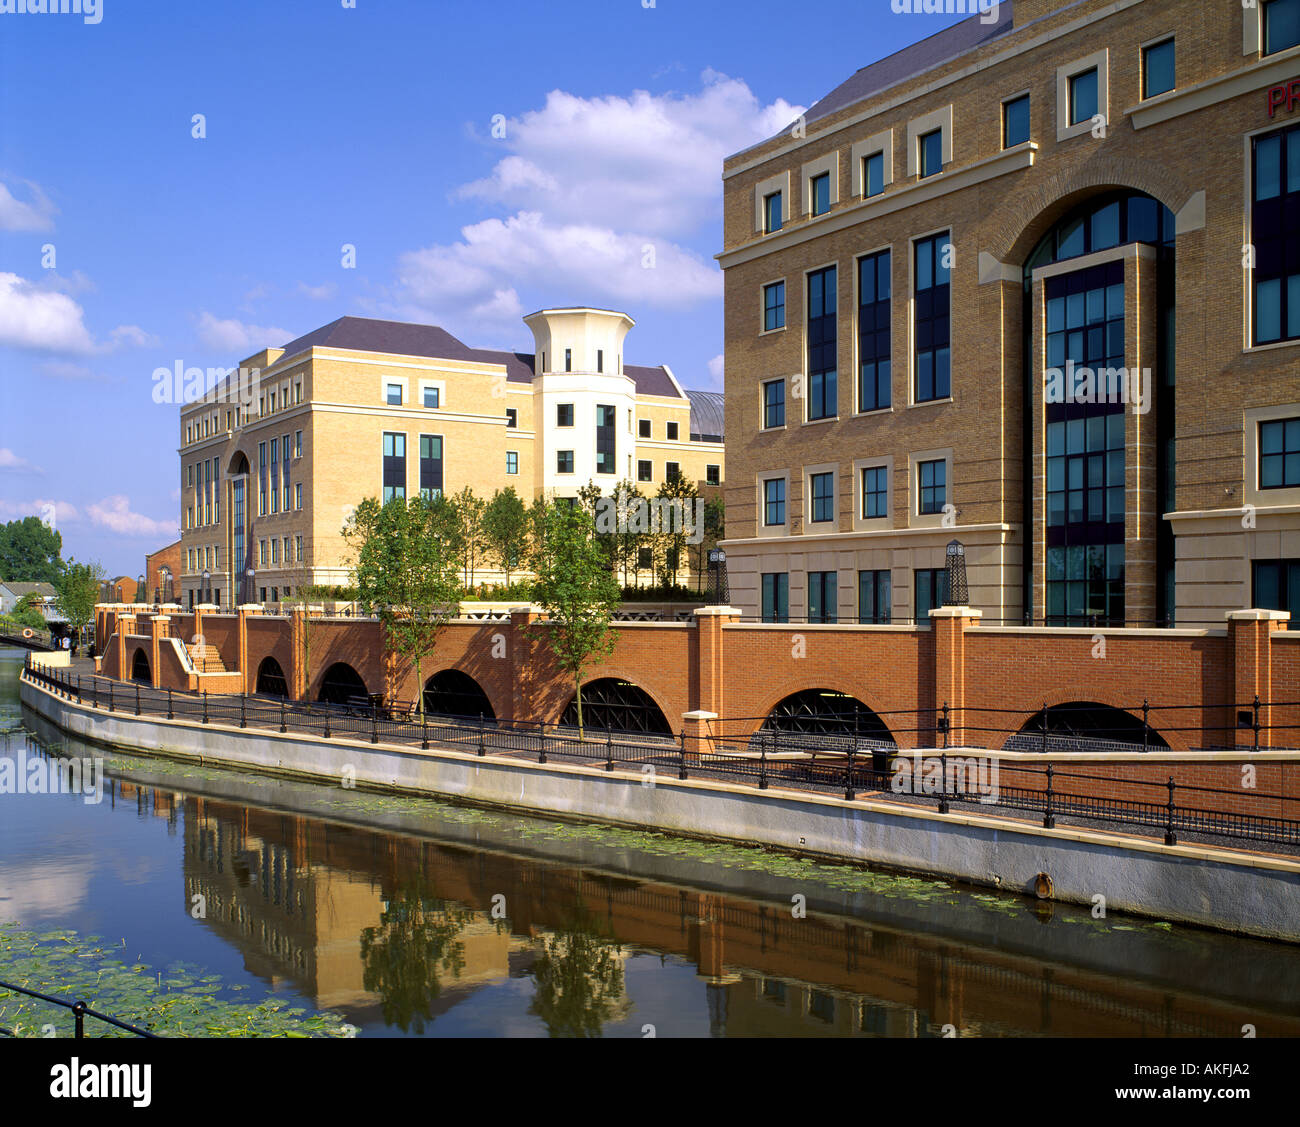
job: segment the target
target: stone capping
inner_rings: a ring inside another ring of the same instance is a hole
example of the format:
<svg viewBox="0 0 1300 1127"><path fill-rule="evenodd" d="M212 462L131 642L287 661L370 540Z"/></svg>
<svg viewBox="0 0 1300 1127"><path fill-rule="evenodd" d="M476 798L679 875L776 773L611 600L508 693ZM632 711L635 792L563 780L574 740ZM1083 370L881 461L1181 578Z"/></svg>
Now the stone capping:
<svg viewBox="0 0 1300 1127"><path fill-rule="evenodd" d="M1227 621L1290 621L1290 612L1286 611L1252 608L1254 609L1243 609L1226 612Z"/></svg>
<svg viewBox="0 0 1300 1127"><path fill-rule="evenodd" d="M946 757L950 760L973 757L1008 761L1008 769L1037 764L1044 767L1049 763L1122 763L1126 764L1161 763L1207 764L1276 762L1285 763L1300 763L1300 749L1251 750L1248 746L1238 750L1224 749L1200 751L1181 751L1165 748L1153 748L1149 751L1115 752L1054 751L1048 752L951 746L947 748L918 749L896 749L888 752L889 759L910 758L918 754L926 758ZM1119 779L1109 781L1127 784L1137 780ZM1296 801L1289 796L1284 796L1283 801ZM954 715L961 710L954 707Z"/></svg>
<svg viewBox="0 0 1300 1127"><path fill-rule="evenodd" d="M930 624L872 624L850 623L817 624L789 622L783 623L754 622L723 623L722 630L765 630L780 629L801 632L829 632L862 631L895 632L930 631Z"/></svg>
<svg viewBox="0 0 1300 1127"><path fill-rule="evenodd" d="M692 613L697 617L728 616L740 617L743 612L738 608L727 605L713 605L696 608Z"/></svg>
<svg viewBox="0 0 1300 1127"><path fill-rule="evenodd" d="M976 625L969 629L990 633L1092 637L1100 633L1110 637L1154 638L1177 637L1227 637L1227 629L1190 627L1112 627L1099 625L1095 627L1074 627L1009 625Z"/></svg>
<svg viewBox="0 0 1300 1127"><path fill-rule="evenodd" d="M710 711L700 710L685 712L682 717L686 720L707 721L718 719L718 714Z"/></svg>
<svg viewBox="0 0 1300 1127"><path fill-rule="evenodd" d="M978 620L983 617L983 612L969 606L945 606L938 608L933 608L928 613L931 618L965 618Z"/></svg>

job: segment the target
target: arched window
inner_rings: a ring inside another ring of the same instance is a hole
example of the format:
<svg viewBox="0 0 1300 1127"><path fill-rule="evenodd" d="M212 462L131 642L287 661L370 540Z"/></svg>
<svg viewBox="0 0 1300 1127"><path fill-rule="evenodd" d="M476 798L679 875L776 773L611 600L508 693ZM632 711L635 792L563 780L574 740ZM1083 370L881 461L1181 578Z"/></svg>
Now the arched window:
<svg viewBox="0 0 1300 1127"><path fill-rule="evenodd" d="M428 680L424 688L424 706L426 711L432 714L476 719L481 716L486 719L495 719L495 712L485 692L474 678L460 670L448 669L436 674Z"/></svg>
<svg viewBox="0 0 1300 1127"><path fill-rule="evenodd" d="M1168 748L1166 740L1155 730L1134 715L1121 709L1095 702L1081 701L1059 704L1035 713L1005 745L1008 750L1039 751L1044 749L1044 727L1046 731L1046 751L1104 750L1110 746Z"/></svg>
<svg viewBox="0 0 1300 1127"><path fill-rule="evenodd" d="M786 697L773 708L759 731L763 733L798 734L838 737L856 737L858 742L893 747L895 742L886 725L877 714L862 702L845 693L827 689L808 689Z"/></svg>
<svg viewBox="0 0 1300 1127"><path fill-rule="evenodd" d="M345 704L368 695L366 684L354 668L346 663L340 662L332 665L327 669L323 677L318 698L321 703Z"/></svg>
<svg viewBox="0 0 1300 1127"><path fill-rule="evenodd" d="M628 681L615 678L602 678L582 686L583 714L584 727L627 733L653 735L673 735L672 727L654 700L642 689ZM562 714L560 725L578 727L576 693Z"/></svg>
<svg viewBox="0 0 1300 1127"><path fill-rule="evenodd" d="M275 658L267 657L260 663L257 676L255 691L258 694L284 697L288 696L287 682L281 666Z"/></svg>

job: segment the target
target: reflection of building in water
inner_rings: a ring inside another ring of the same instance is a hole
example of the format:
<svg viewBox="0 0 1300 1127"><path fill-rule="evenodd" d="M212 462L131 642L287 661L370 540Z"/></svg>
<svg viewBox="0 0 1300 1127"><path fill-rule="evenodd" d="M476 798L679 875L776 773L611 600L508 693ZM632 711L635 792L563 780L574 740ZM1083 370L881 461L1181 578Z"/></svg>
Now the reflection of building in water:
<svg viewBox="0 0 1300 1127"><path fill-rule="evenodd" d="M243 950L249 969L269 979L289 981L321 1007L342 1007L354 1023L378 1020L416 1032L485 985L527 975L534 980L533 1012L553 1031L591 1034L638 1015L623 972L629 957L645 952L673 956L694 966L704 985L702 1001L713 1035L938 1037L948 1025L957 1036L1027 1033L1110 1036L1235 1035L1249 1022L1264 1036L1300 1036L1300 1019L1262 988L1250 999L1216 1001L1180 955L1162 967L1153 947L1143 957L1157 960L1143 973L1105 972L1054 959L1033 918L1007 923L1005 949L956 940L931 931L905 931L895 922L822 916L793 919L788 905L767 905L678 887L548 866L528 859L189 797L185 802L186 912L195 893L207 897L207 923ZM502 895L506 920L491 914ZM1025 953L1014 953L1008 937L1018 937Z"/></svg>

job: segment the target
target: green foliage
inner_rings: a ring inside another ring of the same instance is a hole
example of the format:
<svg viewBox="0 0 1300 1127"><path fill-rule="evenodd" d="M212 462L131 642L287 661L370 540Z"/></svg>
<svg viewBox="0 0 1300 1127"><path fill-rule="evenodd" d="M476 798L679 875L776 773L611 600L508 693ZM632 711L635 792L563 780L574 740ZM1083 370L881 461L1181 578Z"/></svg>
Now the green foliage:
<svg viewBox="0 0 1300 1127"><path fill-rule="evenodd" d="M626 602L687 602L694 606L699 606L699 595L695 590L679 584L671 585L660 584L651 586L627 586L622 589L622 599Z"/></svg>
<svg viewBox="0 0 1300 1127"><path fill-rule="evenodd" d="M94 611L106 573L98 563L78 563L74 560L69 560L65 568L55 606L74 630L81 631L94 619Z"/></svg>
<svg viewBox="0 0 1300 1127"><path fill-rule="evenodd" d="M556 504L547 508L541 549L534 556L534 570L537 576L533 598L549 612L550 621L540 627L561 669L574 677L579 729L583 733L581 684L583 669L611 653L617 641L609 626L620 601L620 588L612 574L606 552L595 539L593 519L585 508Z"/></svg>
<svg viewBox="0 0 1300 1127"><path fill-rule="evenodd" d="M533 601L535 584L530 580L517 580L509 584L480 584L472 592L468 592L465 597L495 602L517 602L521 603Z"/></svg>
<svg viewBox="0 0 1300 1127"><path fill-rule="evenodd" d="M725 502L719 497L713 497L706 501L704 509L704 524L703 537L700 543L690 546L691 561L697 577L697 589L702 590L713 583L713 576L708 563L709 552L725 537Z"/></svg>
<svg viewBox="0 0 1300 1127"><path fill-rule="evenodd" d="M354 586L332 585L305 585L298 588L298 594L292 602L311 602L334 601L349 602L356 601L358 597L358 589Z"/></svg>
<svg viewBox="0 0 1300 1127"><path fill-rule="evenodd" d="M603 1024L616 1016L625 997L625 983L620 948L611 935L604 934L597 918L579 903L576 919L571 926L548 937L531 970L536 990L529 1011L542 1019L551 1037L601 1037Z"/></svg>
<svg viewBox="0 0 1300 1127"><path fill-rule="evenodd" d="M0 526L0 578L10 582L43 582L58 585L65 566L61 557L62 535L35 516L29 516Z"/></svg>
<svg viewBox="0 0 1300 1127"><path fill-rule="evenodd" d="M510 575L522 565L527 552L528 514L525 504L511 485L505 489L497 491L483 512L482 523L485 542L506 577L506 587L510 587Z"/></svg>
<svg viewBox="0 0 1300 1127"><path fill-rule="evenodd" d="M679 575L686 568L687 530L674 522L672 527L665 528L652 536L657 574L662 585L675 586ZM696 484L679 475L664 482L657 495L659 499L680 502L684 518L688 512L693 520L694 503L698 496Z"/></svg>
<svg viewBox="0 0 1300 1127"><path fill-rule="evenodd" d="M465 587L473 587L476 570L483 562L482 558L489 544L484 523L487 502L475 496L467 486L446 502L446 508L441 511L449 518L447 530L459 554Z"/></svg>

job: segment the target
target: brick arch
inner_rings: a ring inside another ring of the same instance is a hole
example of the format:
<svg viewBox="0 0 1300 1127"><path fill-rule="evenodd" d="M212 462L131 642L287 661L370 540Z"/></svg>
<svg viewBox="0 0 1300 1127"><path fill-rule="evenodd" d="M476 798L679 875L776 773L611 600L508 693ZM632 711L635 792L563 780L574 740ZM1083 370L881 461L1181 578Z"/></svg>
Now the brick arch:
<svg viewBox="0 0 1300 1127"><path fill-rule="evenodd" d="M1037 244L1058 220L1085 199L1109 190L1136 190L1150 195L1176 214L1196 189L1183 178L1162 167L1130 157L1099 156L1076 169L1049 173L1030 186L1013 191L994 210L990 228L993 233L985 250L1000 262L1021 266Z"/></svg>
<svg viewBox="0 0 1300 1127"><path fill-rule="evenodd" d="M424 678L423 684L417 687L417 693L423 694L434 678L445 672L457 672L473 681L484 695L493 711L495 718L499 720L510 716L512 701L508 698L504 701L498 700L492 691L496 687L491 679L482 677L481 667L468 667L464 662L451 662L435 669Z"/></svg>
<svg viewBox="0 0 1300 1127"><path fill-rule="evenodd" d="M842 693L858 701L876 715L891 737L897 744L898 740L889 721L862 693L858 687L836 677L811 677L803 681L787 681L775 695L766 698L758 710L762 715L748 721L746 727L751 729L745 734L751 736L761 728L777 705L787 698L803 692L821 690Z"/></svg>
<svg viewBox="0 0 1300 1127"><path fill-rule="evenodd" d="M1012 735L1020 733L1031 719L1043 710L1044 704L1050 709L1080 702L1078 695L1063 691L1051 696L1045 696L1042 703L1006 719L1007 734L1003 736L998 746L1003 746ZM1168 751L1187 751L1191 749L1183 733L1164 729L1152 718L1149 722L1152 732L1158 732L1168 745ZM1142 719L1140 709L1135 712L1132 708L1112 703L1099 694L1092 694L1088 701L1128 715L1140 724Z"/></svg>
<svg viewBox="0 0 1300 1127"><path fill-rule="evenodd" d="M588 672L584 679L584 684L609 679L626 681L645 693L659 709L667 721L670 728L675 732L681 729L683 709L674 710L665 706L664 699L661 693L646 686L644 679L644 670L636 672L602 662ZM547 723L558 723L574 694L572 688L566 685L566 691L562 695L563 699L558 710L552 710L552 715Z"/></svg>
<svg viewBox="0 0 1300 1127"><path fill-rule="evenodd" d="M143 657L144 664L150 673L150 683L152 683L154 673L152 657L152 647L137 643L131 647L126 669L123 673L123 680L134 683L136 662L138 658ZM139 682L143 685L147 682Z"/></svg>
<svg viewBox="0 0 1300 1127"><path fill-rule="evenodd" d="M243 472L235 467L241 457L247 466L249 473L254 464L253 460L245 450L240 445L232 454L227 463L225 472L227 476Z"/></svg>

